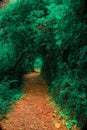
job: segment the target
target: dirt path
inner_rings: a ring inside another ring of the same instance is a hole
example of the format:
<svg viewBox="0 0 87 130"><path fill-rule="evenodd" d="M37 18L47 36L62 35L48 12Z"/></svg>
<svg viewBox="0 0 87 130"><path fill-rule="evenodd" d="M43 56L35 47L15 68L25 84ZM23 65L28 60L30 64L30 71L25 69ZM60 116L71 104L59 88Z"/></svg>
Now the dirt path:
<svg viewBox="0 0 87 130"><path fill-rule="evenodd" d="M61 118L56 116L54 112L54 111L56 108L51 106L50 104L52 101L51 97L49 96L46 87L47 89L47 86L45 82L37 73L33 73L25 75L25 84L24 82L25 96L21 100L17 102L14 108L13 113L12 111L9 115L8 113L8 118L7 120L3 120L3 122L1 123L4 130L67 130L65 126L62 124L65 122L61 122Z"/></svg>

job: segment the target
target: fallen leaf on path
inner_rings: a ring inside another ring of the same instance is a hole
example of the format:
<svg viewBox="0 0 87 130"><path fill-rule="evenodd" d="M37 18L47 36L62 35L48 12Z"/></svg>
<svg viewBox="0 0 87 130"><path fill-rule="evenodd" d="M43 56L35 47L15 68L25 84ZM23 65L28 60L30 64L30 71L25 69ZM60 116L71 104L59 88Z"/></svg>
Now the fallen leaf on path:
<svg viewBox="0 0 87 130"><path fill-rule="evenodd" d="M55 126L56 128L60 128L61 124L62 123L55 123Z"/></svg>

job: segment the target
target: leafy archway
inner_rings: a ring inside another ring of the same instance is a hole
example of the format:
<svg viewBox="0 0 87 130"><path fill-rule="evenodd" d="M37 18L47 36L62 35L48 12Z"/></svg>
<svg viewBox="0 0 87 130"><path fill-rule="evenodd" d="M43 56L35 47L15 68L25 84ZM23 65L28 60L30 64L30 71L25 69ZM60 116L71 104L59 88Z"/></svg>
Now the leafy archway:
<svg viewBox="0 0 87 130"><path fill-rule="evenodd" d="M49 90L52 94L55 100L65 112L67 115L71 115L73 118L77 119L79 124L85 124L87 120L87 68L86 70L87 63L87 57L86 59L87 51L87 47L86 43L87 39L87 26L85 20L84 13L79 14L80 6L80 2L73 2L73 3L62 1L49 0L49 1L45 0L39 1L41 0L33 1L35 0L28 1L30 0L17 0L19 1L9 4L6 9L1 9L0 12L0 70L0 87L2 96L0 100L0 103L4 102L0 107L1 114L3 113L8 109L8 105L9 99L17 99L15 97L13 98L13 93L18 91L18 87L21 82L22 75L27 72L34 71L35 63L37 63L37 57L40 57L43 61L42 68L41 72L49 83ZM3 101L8 97L7 102ZM4 94L5 89L8 91Z"/></svg>

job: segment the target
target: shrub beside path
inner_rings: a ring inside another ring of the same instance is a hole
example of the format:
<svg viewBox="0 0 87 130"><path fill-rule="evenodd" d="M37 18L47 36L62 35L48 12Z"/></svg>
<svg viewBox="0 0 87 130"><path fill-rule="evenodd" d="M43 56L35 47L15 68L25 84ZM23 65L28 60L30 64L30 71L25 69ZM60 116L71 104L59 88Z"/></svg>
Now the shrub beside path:
<svg viewBox="0 0 87 130"><path fill-rule="evenodd" d="M13 110L7 115L7 119L4 119L1 123L3 130L67 130L67 129L64 125L65 121L63 118L62 121L60 116L58 116L58 108L55 107L57 106L52 106L53 100L47 91L47 85L46 83L38 73L32 73L30 74L26 74L24 77L24 81L23 85L25 93L23 97L18 101L16 102Z"/></svg>

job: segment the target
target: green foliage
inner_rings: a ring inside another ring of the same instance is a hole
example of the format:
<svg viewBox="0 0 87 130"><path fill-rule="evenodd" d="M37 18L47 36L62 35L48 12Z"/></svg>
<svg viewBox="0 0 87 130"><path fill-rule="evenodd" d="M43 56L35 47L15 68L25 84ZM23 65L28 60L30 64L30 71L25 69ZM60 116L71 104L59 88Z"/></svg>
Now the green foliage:
<svg viewBox="0 0 87 130"><path fill-rule="evenodd" d="M33 71L33 63L36 56L36 52L37 48L36 48L38 44L37 39L38 41L38 37L36 34L36 39L34 38L35 36L38 24L39 23L34 22L38 17L42 17L40 16L45 14L42 8L42 3L39 4L37 8L37 3L40 1L35 1L35 2L27 0L23 1L24 0L18 0L17 2L13 2L8 4L7 8L3 9L0 9L0 113L5 113L9 108L8 103L9 105L9 102L13 101L14 98L17 99L21 93L22 88L20 86L23 74L27 72L29 72ZM41 9L41 11L38 10ZM34 43L37 42L36 44Z"/></svg>
<svg viewBox="0 0 87 130"><path fill-rule="evenodd" d="M76 120L78 120L78 124L82 125L86 124L87 120L87 68L87 44L86 46L87 38L87 24L85 24L83 20L79 17L77 13L79 10L79 2L74 2L73 5L69 5L63 4L58 5L54 3L51 3L51 4L47 6L48 11L48 15L46 21L49 24L45 27L49 30L46 32L46 37L45 35L43 41L45 40L44 48L43 48L44 50L42 53L44 57L44 61L43 68L42 72L44 73L45 77L49 83L49 90L52 94L55 100L61 107L66 113ZM74 6L78 4L78 8L74 8L77 6ZM42 47L43 47L43 43L42 42Z"/></svg>
<svg viewBox="0 0 87 130"><path fill-rule="evenodd" d="M70 121L66 123L66 126L69 130L71 128L73 124L77 124L76 125L78 124L77 120L70 120Z"/></svg>
<svg viewBox="0 0 87 130"><path fill-rule="evenodd" d="M34 61L34 66L33 64L35 70L36 67L37 68L41 69L42 67L43 62L41 57L36 57Z"/></svg>
<svg viewBox="0 0 87 130"><path fill-rule="evenodd" d="M79 13L81 4L80 1L73 1L71 4L69 0L63 0L59 1L53 0L41 0L43 1L37 0L38 1L30 0L17 0L19 1L9 4L6 9L1 9L0 12L0 70L0 76L1 92L2 96L0 97L0 101L4 103L1 105L0 112L6 110L7 108L3 107L11 99L12 92L15 93L14 89L18 90L17 89L21 82L22 75L27 72L33 71L34 68L41 65L42 67L42 73L46 79L49 83L49 90L52 94L55 100L64 111L74 119L78 120L78 124L83 124L84 125L87 121L87 64L87 23L83 20L84 14ZM37 64L37 57L41 57L44 62ZM3 94L4 96L9 98L6 102L3 101ZM3 89L7 91L6 96ZM4 81L7 76L8 81ZM72 125L73 120L68 126ZM8 96L8 92L11 97Z"/></svg>
<svg viewBox="0 0 87 130"><path fill-rule="evenodd" d="M8 111L11 106L12 108L12 104L11 103L16 101L18 99L20 99L18 98L22 95L20 94L23 94L22 89L17 88L19 89L8 89L10 88L10 84L14 82L18 82L16 80L10 81L9 82L8 78L6 78L0 82L0 120L3 115L4 114Z"/></svg>

